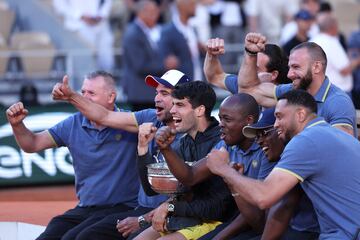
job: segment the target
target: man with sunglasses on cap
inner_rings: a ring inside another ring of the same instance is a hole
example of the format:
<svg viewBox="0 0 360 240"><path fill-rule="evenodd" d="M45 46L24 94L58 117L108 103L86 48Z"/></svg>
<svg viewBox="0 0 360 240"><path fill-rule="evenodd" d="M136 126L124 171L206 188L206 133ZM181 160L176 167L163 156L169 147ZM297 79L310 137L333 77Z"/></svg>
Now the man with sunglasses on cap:
<svg viewBox="0 0 360 240"><path fill-rule="evenodd" d="M314 240L318 239L319 233L319 228L317 222L317 218L312 209L306 209L307 205L303 205L301 199L307 198L300 186L296 185L278 204L270 208L262 236L250 240L256 240L261 238L262 240L271 239L294 240ZM244 127L243 132L244 135L249 138L255 138L257 142L261 147L270 161L275 162L279 161L285 146L283 142L279 137L277 132L274 126L275 118L274 114L275 108L271 108L264 111L261 119L257 123ZM298 224L293 224L300 216L302 219L302 225L309 227L303 228L297 228ZM316 223L311 225L309 226L309 223Z"/></svg>
<svg viewBox="0 0 360 240"><path fill-rule="evenodd" d="M67 77L63 78L63 83L56 84L53 90L53 98L56 100L65 100L72 104L77 108L90 120L101 124L105 126L121 129L132 132L138 132L140 124L151 122L155 127L168 126L173 126L174 122L170 113L173 99L171 94L175 85L191 81L188 77L180 71L174 70L169 70L161 77L157 77L148 75L145 80L146 84L152 87L156 88L155 105L156 109L147 109L136 112L119 112L116 114L89 100L74 92L69 86ZM119 214L111 215L94 225L89 226L77 239L81 240L100 239L124 239L130 234L140 229L140 225L145 225L145 220L151 219L151 215L141 216L154 208L167 199L167 197L162 195L151 196L147 196L141 187L138 196L138 202L139 206L133 211L127 212L123 214ZM150 156L154 155L158 152L155 142L151 142L148 149ZM140 170L140 175L143 173ZM118 228L116 230L116 223Z"/></svg>
<svg viewBox="0 0 360 240"><path fill-rule="evenodd" d="M276 106L275 112L276 120L274 125L280 139L287 144L277 165L264 181L255 181L233 171L228 165L228 154L223 149L219 151L212 151L209 155L208 166L212 172L225 178L226 182L230 185L247 201L262 208L267 208L275 204L299 183L313 205L317 215L320 227L320 234L319 239L360 239L360 204L353 199L360 199L360 183L357 179L360 173L359 163L360 155L360 143L351 136L325 122L323 118L317 116L317 105L313 97L304 90L292 90L281 97ZM340 147L342 152L338 154Z"/></svg>

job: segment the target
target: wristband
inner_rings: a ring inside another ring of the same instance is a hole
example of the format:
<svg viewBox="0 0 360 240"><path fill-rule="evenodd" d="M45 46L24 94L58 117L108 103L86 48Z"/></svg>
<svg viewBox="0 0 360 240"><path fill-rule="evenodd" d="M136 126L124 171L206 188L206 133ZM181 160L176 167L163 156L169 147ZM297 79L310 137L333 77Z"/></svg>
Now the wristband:
<svg viewBox="0 0 360 240"><path fill-rule="evenodd" d="M244 49L246 53L250 56L257 56L257 52L250 51L250 50L245 47Z"/></svg>

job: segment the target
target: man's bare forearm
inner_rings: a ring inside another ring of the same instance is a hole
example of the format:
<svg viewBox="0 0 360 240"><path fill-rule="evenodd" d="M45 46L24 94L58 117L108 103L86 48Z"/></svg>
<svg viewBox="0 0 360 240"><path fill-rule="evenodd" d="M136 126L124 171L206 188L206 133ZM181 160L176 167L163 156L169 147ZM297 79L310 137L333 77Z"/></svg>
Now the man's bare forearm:
<svg viewBox="0 0 360 240"><path fill-rule="evenodd" d="M121 129L132 132L138 132L138 127L137 122L135 118L131 112L119 112L111 111L98 104L95 103L89 100L77 93L73 93L68 101L74 106L87 118L91 121L93 121L101 125L114 128Z"/></svg>
<svg viewBox="0 0 360 240"><path fill-rule="evenodd" d="M226 75L218 58L218 56L215 56L211 54L207 53L205 58L204 65L204 71L207 81L215 86L226 90L226 88L224 80Z"/></svg>
<svg viewBox="0 0 360 240"><path fill-rule="evenodd" d="M244 54L244 58L239 71L238 76L238 82L239 92L244 92L244 88L246 91L246 89L251 88L260 84L260 80L258 79L257 72L257 56L251 56L245 52Z"/></svg>

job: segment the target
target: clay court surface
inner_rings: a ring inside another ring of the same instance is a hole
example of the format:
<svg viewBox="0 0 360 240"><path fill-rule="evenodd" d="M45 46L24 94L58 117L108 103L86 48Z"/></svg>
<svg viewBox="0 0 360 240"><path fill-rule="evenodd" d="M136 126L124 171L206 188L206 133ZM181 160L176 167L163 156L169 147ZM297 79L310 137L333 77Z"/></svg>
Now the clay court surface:
<svg viewBox="0 0 360 240"><path fill-rule="evenodd" d="M35 187L12 188L6 189L0 189L0 222L21 222L39 225L46 226L52 217L62 213L68 209L73 208L77 202L73 185L68 185L64 186L57 186Z"/></svg>

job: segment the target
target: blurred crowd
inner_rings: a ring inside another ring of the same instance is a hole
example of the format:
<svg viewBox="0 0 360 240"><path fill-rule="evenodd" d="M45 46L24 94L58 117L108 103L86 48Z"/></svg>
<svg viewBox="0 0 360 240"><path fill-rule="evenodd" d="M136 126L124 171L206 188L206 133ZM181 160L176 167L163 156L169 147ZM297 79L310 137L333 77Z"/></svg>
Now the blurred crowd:
<svg viewBox="0 0 360 240"><path fill-rule="evenodd" d="M359 51L359 31L355 31L347 40L342 33L330 2L318 0L271 0L267 1L253 0L203 0L199 1L191 0L127 0L121 3L125 16L122 23L111 27L109 19L112 9L112 4L119 4L110 0L92 0L83 5L83 1L54 0L53 4L57 12L63 15L65 27L70 30L78 32L86 41L97 49L97 58L98 68L110 71L115 68L121 68L124 77L122 85L129 102L133 105L135 110L147 107L152 105L153 93L144 85L143 80L147 74L160 74L170 69L178 69L186 74L192 79L203 80L202 65L206 42L210 38L219 37L224 39L226 45L240 48L246 32L258 32L266 36L267 42L280 45L288 56L293 47L302 42L313 41L319 44L327 54L329 62L327 73L334 84L349 94L353 96L356 106L360 108ZM237 52L230 51L220 58L224 66L233 64L238 66L241 62L241 55ZM121 66L116 66L114 59L114 49L110 46L120 46L122 53ZM120 30L121 37L113 35Z"/></svg>

